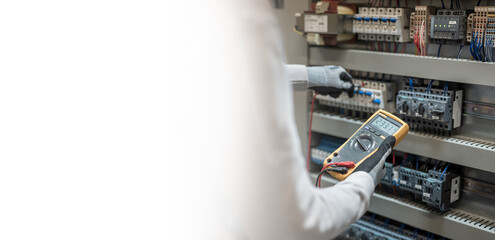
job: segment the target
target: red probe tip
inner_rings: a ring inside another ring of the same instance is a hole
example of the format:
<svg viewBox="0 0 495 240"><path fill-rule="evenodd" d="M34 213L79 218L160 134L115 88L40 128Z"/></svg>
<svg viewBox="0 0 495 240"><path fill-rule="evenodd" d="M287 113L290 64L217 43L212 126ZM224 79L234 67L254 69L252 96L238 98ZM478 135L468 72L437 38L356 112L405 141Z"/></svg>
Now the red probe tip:
<svg viewBox="0 0 495 240"><path fill-rule="evenodd" d="M344 162L337 162L332 165L340 166L348 168L353 168L355 167L355 163L351 161L348 161Z"/></svg>

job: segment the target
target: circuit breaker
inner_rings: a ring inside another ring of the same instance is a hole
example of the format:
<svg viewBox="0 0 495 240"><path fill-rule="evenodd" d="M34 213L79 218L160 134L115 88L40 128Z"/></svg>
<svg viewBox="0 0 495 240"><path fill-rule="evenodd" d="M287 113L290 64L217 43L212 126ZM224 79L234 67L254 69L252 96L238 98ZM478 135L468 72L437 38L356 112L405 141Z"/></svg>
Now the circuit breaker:
<svg viewBox="0 0 495 240"><path fill-rule="evenodd" d="M386 8L360 7L358 14L354 15L353 26L353 33L358 33L358 40L373 41L402 42L410 42L410 37L408 36L409 30L409 16L411 12L409 9L403 8Z"/></svg>
<svg viewBox="0 0 495 240"><path fill-rule="evenodd" d="M395 82L385 82L365 80L357 79L352 80L356 86L360 86L355 91L354 97L350 98L346 93L342 93L338 98L334 98L328 95L317 95L317 99L319 103L328 106L345 108L351 110L361 111L370 113L374 113L379 109L383 109L390 112L395 112L395 105L394 92L396 88Z"/></svg>

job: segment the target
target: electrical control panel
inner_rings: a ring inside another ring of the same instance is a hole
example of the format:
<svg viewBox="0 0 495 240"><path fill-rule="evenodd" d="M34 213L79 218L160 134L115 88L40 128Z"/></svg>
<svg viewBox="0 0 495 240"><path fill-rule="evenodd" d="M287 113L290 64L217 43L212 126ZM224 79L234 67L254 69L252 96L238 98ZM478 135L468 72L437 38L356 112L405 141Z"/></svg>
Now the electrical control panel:
<svg viewBox="0 0 495 240"><path fill-rule="evenodd" d="M351 99L346 93L342 93L339 97L335 98L328 95L318 95L316 97L320 104L330 106L371 113L375 112L379 109L383 109L390 112L395 112L395 99L393 98L396 87L395 82L385 82L355 79L353 81L357 87L354 95Z"/></svg>
<svg viewBox="0 0 495 240"><path fill-rule="evenodd" d="M461 126L461 121L462 99L463 91L461 90L452 91L436 89L432 89L417 87L417 88L399 91L397 95L396 104L397 111L403 120L407 122L413 129L431 132L450 131Z"/></svg>
<svg viewBox="0 0 495 240"><path fill-rule="evenodd" d="M358 40L373 41L402 42L410 42L409 31L409 16L412 10L404 8L386 8L360 7L358 10L358 14L354 15L353 26L353 33L358 33Z"/></svg>
<svg viewBox="0 0 495 240"><path fill-rule="evenodd" d="M450 42L459 44L463 44L464 40L466 36L466 20L467 16L465 10L454 10L442 9L437 11L437 15L431 17L430 32L430 37L434 43L448 43Z"/></svg>
<svg viewBox="0 0 495 240"><path fill-rule="evenodd" d="M423 184L422 201L426 203L427 205L438 208L441 210L445 210L449 208L451 204L459 199L460 191L460 177L456 175L449 173L432 170L428 170L429 177L425 179Z"/></svg>
<svg viewBox="0 0 495 240"><path fill-rule="evenodd" d="M336 64L344 67L359 84L354 98L350 98L344 93L336 99L329 96L315 96L310 90L305 98L307 108L301 109L306 120L300 127L305 131L309 125L314 136L325 134L341 137L347 137L378 108L384 108L409 124L411 134L395 149L385 164L385 174L375 190L371 209L377 214L382 213L393 219L417 225L418 221L428 223L428 229L452 239L462 238L495 239L495 208L492 203L495 198L495 168L490 156L495 156L495 101L492 95L495 91L495 85L491 78L495 56L495 1L437 1L370 1L339 1L341 5L356 4L355 13L351 14L351 33L355 36L354 40L327 47L326 33L306 32L306 37L316 44L308 46L307 62L312 65ZM355 227L345 239L397 239L398 237L385 236L380 230L361 225L359 229ZM320 173L322 157L330 153L314 143L311 147L310 170L312 175ZM382 83L386 85L388 100L377 98L380 94L375 88L361 85L365 83ZM407 237L408 228L401 230L399 226L375 219L375 225L397 233L402 230ZM417 239L431 239L432 234L425 233L410 238ZM312 0L311 10L304 13L316 13L313 7L317 2ZM381 103L394 104L391 108ZM315 115L311 119L310 108ZM402 218L411 215L415 218ZM317 44L326 47L313 46Z"/></svg>

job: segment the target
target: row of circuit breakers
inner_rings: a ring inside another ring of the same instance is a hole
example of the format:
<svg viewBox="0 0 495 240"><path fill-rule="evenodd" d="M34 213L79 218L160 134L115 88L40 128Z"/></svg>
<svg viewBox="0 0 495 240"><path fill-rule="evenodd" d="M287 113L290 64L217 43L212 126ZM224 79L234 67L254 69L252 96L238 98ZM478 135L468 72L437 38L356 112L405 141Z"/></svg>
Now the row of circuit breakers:
<svg viewBox="0 0 495 240"><path fill-rule="evenodd" d="M296 23L295 30L305 34L308 42L313 45L332 45L337 43L330 43L326 40L330 35L357 34L357 40L395 42L401 43L414 41L419 44L436 43L460 45L470 42L487 47L495 47L495 7L485 6L476 6L474 10L452 9L437 9L432 6L417 6L413 9L407 8L363 7L356 8L358 13L354 13L355 6L348 8L348 11L332 11L331 4L324 2L318 2L315 9L301 13L296 13ZM339 10L346 7L339 5Z"/></svg>
<svg viewBox="0 0 495 240"><path fill-rule="evenodd" d="M436 16L434 8L429 6L417 6L414 11L404 8L371 8L363 7L359 8L359 13L354 16L353 25L353 33L357 33L360 40L398 42L409 42L420 34L423 39L427 44L430 40L435 43L444 43L463 44L466 38L468 17L465 10L441 9L436 11ZM471 17L473 19L474 13Z"/></svg>
<svg viewBox="0 0 495 240"><path fill-rule="evenodd" d="M422 157L404 153L401 157L397 157L400 161L395 162L395 155L401 153L395 153L389 158L385 164L386 172L385 176L381 179L380 191L393 192L397 189L403 193L407 193L412 200L422 202L431 207L444 211L450 208L453 203L459 200L461 179L459 175L455 174L455 167L447 163ZM338 138L325 135L321 135L317 146L311 148L311 161L321 165L328 155L329 155L345 142L345 139Z"/></svg>
<svg viewBox="0 0 495 240"><path fill-rule="evenodd" d="M328 95L317 95L316 98L321 105L349 110L369 113L373 113L379 109L383 109L397 115L410 125L411 129L424 132L442 134L444 135L461 126L463 90L449 89L447 84L441 88L432 85L434 81L418 86L418 80L404 78L405 83L403 88L397 92L397 86L396 82L384 82L369 80L355 79L354 82L356 86L354 97L350 98L346 93L342 93L338 98L334 98Z"/></svg>

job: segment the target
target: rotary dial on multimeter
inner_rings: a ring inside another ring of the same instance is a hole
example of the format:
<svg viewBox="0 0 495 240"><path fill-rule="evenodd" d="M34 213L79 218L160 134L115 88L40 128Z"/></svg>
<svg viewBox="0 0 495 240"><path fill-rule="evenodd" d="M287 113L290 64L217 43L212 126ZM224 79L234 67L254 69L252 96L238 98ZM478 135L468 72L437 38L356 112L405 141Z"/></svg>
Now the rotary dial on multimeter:
<svg viewBox="0 0 495 240"><path fill-rule="evenodd" d="M368 152L373 146L375 142L373 138L369 135L359 135L354 141L352 145L354 150L358 151L359 152Z"/></svg>

